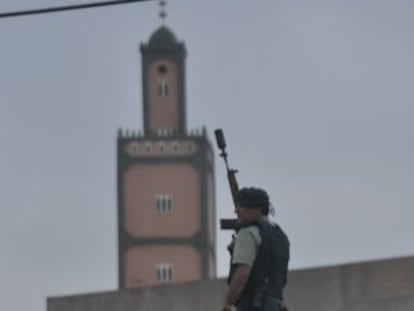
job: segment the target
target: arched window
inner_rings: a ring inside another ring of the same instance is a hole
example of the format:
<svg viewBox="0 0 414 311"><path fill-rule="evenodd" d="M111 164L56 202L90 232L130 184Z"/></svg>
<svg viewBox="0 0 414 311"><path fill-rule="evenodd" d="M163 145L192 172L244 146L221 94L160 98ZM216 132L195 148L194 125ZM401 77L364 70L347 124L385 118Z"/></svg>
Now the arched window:
<svg viewBox="0 0 414 311"><path fill-rule="evenodd" d="M172 196L169 194L159 194L155 196L156 210L161 214L166 214L171 212L172 208Z"/></svg>
<svg viewBox="0 0 414 311"><path fill-rule="evenodd" d="M169 91L168 87L168 83L164 80L160 80L158 83L158 90L159 96L163 97L167 97L168 95L168 91Z"/></svg>
<svg viewBox="0 0 414 311"><path fill-rule="evenodd" d="M163 283L168 283L172 281L172 265L169 263L158 263L160 264L156 264L155 271L156 269L156 278L158 282Z"/></svg>

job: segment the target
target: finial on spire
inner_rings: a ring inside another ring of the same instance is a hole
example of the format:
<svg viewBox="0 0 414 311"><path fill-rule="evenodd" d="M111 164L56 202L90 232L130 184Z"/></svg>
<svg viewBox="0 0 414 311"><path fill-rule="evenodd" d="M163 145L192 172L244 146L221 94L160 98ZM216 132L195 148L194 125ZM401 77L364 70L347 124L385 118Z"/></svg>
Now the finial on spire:
<svg viewBox="0 0 414 311"><path fill-rule="evenodd" d="M160 8L159 17L161 18L162 22L163 25L167 16L167 13L165 8L166 6L166 1L164 0L160 0L159 2Z"/></svg>

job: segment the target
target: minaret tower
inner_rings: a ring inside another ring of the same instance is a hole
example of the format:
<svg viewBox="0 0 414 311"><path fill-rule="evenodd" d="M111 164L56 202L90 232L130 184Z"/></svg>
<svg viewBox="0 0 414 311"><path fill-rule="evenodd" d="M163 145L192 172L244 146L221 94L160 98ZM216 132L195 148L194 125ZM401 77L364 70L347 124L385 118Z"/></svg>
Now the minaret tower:
<svg viewBox="0 0 414 311"><path fill-rule="evenodd" d="M147 43L141 45L143 93L143 133L120 130L118 136L118 226L119 248L119 288L128 288L154 285L161 283L189 281L211 278L216 276L215 255L215 207L214 156L205 129L187 132L186 121L185 80L185 63L186 51L185 46L164 23L166 15L164 1L160 1L162 25L154 31Z"/></svg>

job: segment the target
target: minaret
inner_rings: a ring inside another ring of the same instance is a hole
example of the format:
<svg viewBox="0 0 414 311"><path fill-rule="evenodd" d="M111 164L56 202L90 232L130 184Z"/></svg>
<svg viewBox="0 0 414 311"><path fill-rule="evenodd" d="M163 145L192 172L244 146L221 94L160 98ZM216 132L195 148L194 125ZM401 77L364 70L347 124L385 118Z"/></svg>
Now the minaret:
<svg viewBox="0 0 414 311"><path fill-rule="evenodd" d="M143 117L144 129L143 134L119 130L118 139L118 225L119 247L119 288L128 288L153 285L161 283L191 281L216 277L215 250L215 209L214 154L204 129L187 132L186 123L185 80L185 46L164 23L155 30L146 44L141 44L143 93ZM162 8L160 15L164 21L166 15L164 1L160 1Z"/></svg>

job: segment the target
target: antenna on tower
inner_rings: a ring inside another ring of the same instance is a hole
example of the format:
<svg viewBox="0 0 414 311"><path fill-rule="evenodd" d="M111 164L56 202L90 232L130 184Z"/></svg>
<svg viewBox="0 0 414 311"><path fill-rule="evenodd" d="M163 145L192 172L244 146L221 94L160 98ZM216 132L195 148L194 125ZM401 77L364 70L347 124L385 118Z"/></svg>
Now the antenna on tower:
<svg viewBox="0 0 414 311"><path fill-rule="evenodd" d="M166 4L167 4L165 0L161 0L159 1L160 9L159 16L161 19L162 25L166 24L165 23L165 20L167 16L166 8Z"/></svg>

